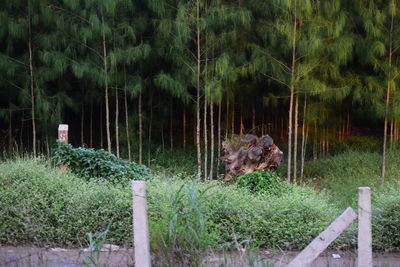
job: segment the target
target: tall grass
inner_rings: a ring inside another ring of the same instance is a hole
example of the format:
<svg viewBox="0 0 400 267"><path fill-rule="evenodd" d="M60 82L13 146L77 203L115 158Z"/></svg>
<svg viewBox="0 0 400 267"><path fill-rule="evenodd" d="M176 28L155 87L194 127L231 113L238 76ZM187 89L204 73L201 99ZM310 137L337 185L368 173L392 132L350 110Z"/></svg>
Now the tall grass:
<svg viewBox="0 0 400 267"><path fill-rule="evenodd" d="M323 159L307 162L305 170L305 182L310 185L320 190L325 190L331 197L332 201L338 203L339 207L356 206L357 196L357 188L361 186L369 186L374 190L381 186L380 172L381 160L381 154L376 152L347 151L341 154ZM400 151L391 151L388 156L387 164L386 183L388 184L400 179Z"/></svg>

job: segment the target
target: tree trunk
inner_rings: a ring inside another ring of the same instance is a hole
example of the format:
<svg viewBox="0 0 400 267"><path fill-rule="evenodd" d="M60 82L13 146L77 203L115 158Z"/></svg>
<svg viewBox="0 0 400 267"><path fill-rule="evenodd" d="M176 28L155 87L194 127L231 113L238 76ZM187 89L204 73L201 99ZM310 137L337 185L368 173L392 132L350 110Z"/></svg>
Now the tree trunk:
<svg viewBox="0 0 400 267"><path fill-rule="evenodd" d="M148 165L150 168L151 160L151 142L152 128L153 112L153 108L152 104L153 100L153 96L154 95L150 94L150 117L149 126L148 143Z"/></svg>
<svg viewBox="0 0 400 267"><path fill-rule="evenodd" d="M93 145L93 99L91 99L90 114L90 146L92 149Z"/></svg>
<svg viewBox="0 0 400 267"><path fill-rule="evenodd" d="M255 104L253 104L252 111L252 130L256 135L256 111Z"/></svg>
<svg viewBox="0 0 400 267"><path fill-rule="evenodd" d="M84 147L84 106L83 95L82 95L81 112L81 147ZM84 93L82 89L82 94Z"/></svg>
<svg viewBox="0 0 400 267"><path fill-rule="evenodd" d="M243 106L241 105L240 121L240 136L243 136L244 130L243 115Z"/></svg>
<svg viewBox="0 0 400 267"><path fill-rule="evenodd" d="M229 139L228 138L229 132L229 103L228 96L226 96L226 123L225 136L225 140Z"/></svg>
<svg viewBox="0 0 400 267"><path fill-rule="evenodd" d="M214 102L210 101L210 135L211 139L210 156L210 168L209 179L211 180L213 179L213 175L214 169L213 171L214 163L214 117L213 103Z"/></svg>
<svg viewBox="0 0 400 267"><path fill-rule="evenodd" d="M22 115L21 124L20 139L20 152L23 153L23 147L24 149L23 141L24 125L24 112L22 109L22 113L21 117Z"/></svg>
<svg viewBox="0 0 400 267"><path fill-rule="evenodd" d="M306 95L304 99L303 112L303 117L302 130L302 134L301 153L301 171L300 178L302 182L304 169L305 157L305 139L306 141L305 135L306 129L305 131L306 125L306 115L307 101L307 97Z"/></svg>
<svg viewBox="0 0 400 267"><path fill-rule="evenodd" d="M128 107L127 94L126 75L126 71L124 67L124 97L125 115L125 120L126 136L127 140L128 158L128 159L130 163L132 159L131 156L131 146L130 142L129 125L129 118Z"/></svg>
<svg viewBox="0 0 400 267"><path fill-rule="evenodd" d="M233 96L232 107L232 113L231 111L232 116L231 121L231 136L233 139L233 137L235 133L235 101Z"/></svg>
<svg viewBox="0 0 400 267"><path fill-rule="evenodd" d="M220 160L219 161L221 154L221 125L222 107L222 98L220 97L218 105L218 156L217 165L217 169L216 173L218 177L219 174Z"/></svg>
<svg viewBox="0 0 400 267"><path fill-rule="evenodd" d="M139 164L142 164L142 152L143 148L142 139L143 134L142 123L142 106L141 108L142 102L142 92L140 92L139 95L138 111L139 123Z"/></svg>
<svg viewBox="0 0 400 267"><path fill-rule="evenodd" d="M197 61L196 84L197 89L196 106L197 121L196 134L197 156L197 163L198 167L197 172L197 177L200 178L201 176L201 168L202 170L201 161L201 157L200 134L200 126L201 122L200 117L200 79L201 71L200 67L201 67L200 63L201 65L200 36L200 0L196 0L196 31L197 39L196 37L197 53Z"/></svg>
<svg viewBox="0 0 400 267"><path fill-rule="evenodd" d="M186 148L186 110L184 107L183 114L183 147L185 151Z"/></svg>
<svg viewBox="0 0 400 267"><path fill-rule="evenodd" d="M173 151L173 99L171 99L170 110L170 150Z"/></svg>
<svg viewBox="0 0 400 267"><path fill-rule="evenodd" d="M317 132L317 128L316 121L314 121L314 132L313 149L313 161L316 161L318 158L317 143L318 145Z"/></svg>
<svg viewBox="0 0 400 267"><path fill-rule="evenodd" d="M103 128L103 103L101 100L100 109L100 147L103 148L104 146Z"/></svg>
<svg viewBox="0 0 400 267"><path fill-rule="evenodd" d="M295 76L296 50L296 44L297 22L297 14L296 10L297 6L297 1L295 0L294 3L294 20L293 25L292 48L292 56L291 73L290 96L289 116L288 135L288 157L287 182L290 183L291 181L291 167L292 147L292 130L293 110L294 90L295 90L294 86Z"/></svg>
<svg viewBox="0 0 400 267"><path fill-rule="evenodd" d="M30 84L31 104L32 126L32 137L33 151L33 155L35 158L37 153L36 148L36 128L35 107L35 96L34 87L33 60L33 56L31 36L31 25L30 16L29 18L29 39L28 43L29 55L29 60L30 80Z"/></svg>
<svg viewBox="0 0 400 267"><path fill-rule="evenodd" d="M298 115L299 99L298 95L296 95L295 106L295 120L294 138L294 142L293 161L293 178L295 184L297 181L297 157L298 139Z"/></svg>
<svg viewBox="0 0 400 267"><path fill-rule="evenodd" d="M116 96L115 94L115 133L116 145L116 149L117 157L120 157L119 137L119 94L118 89L116 84L115 92Z"/></svg>
<svg viewBox="0 0 400 267"><path fill-rule="evenodd" d="M111 143L110 124L109 103L109 99L108 92L109 88L108 87L108 76L107 55L107 51L105 34L104 27L104 15L102 15L102 28L103 48L103 56L104 72L105 90L106 120L106 124L107 144L108 152L112 153L111 148Z"/></svg>
<svg viewBox="0 0 400 267"><path fill-rule="evenodd" d="M386 161L386 148L387 136L387 132L389 109L390 100L391 82L392 77L391 76L391 70L390 70L392 63L392 56L393 52L392 45L392 34L393 30L394 14L392 14L391 21L391 25L389 35L389 56L388 60L389 66L389 75L387 83L386 98L385 109L384 130L383 150L382 155L381 177L381 182L383 185L385 181Z"/></svg>
<svg viewBox="0 0 400 267"><path fill-rule="evenodd" d="M208 110L207 103L207 99L205 95L204 97L204 137L204 180L207 180L208 172L208 137L207 132L208 128L207 123L207 108Z"/></svg>
<svg viewBox="0 0 400 267"><path fill-rule="evenodd" d="M394 120L392 119L390 123L390 131L389 129L390 133L390 150L393 150L394 136Z"/></svg>
<svg viewBox="0 0 400 267"><path fill-rule="evenodd" d="M164 132L164 126L162 123L161 132L162 146L162 152L165 153L165 147Z"/></svg>
<svg viewBox="0 0 400 267"><path fill-rule="evenodd" d="M10 107L9 109L9 125L8 129L9 145L9 151L12 151L12 111Z"/></svg>

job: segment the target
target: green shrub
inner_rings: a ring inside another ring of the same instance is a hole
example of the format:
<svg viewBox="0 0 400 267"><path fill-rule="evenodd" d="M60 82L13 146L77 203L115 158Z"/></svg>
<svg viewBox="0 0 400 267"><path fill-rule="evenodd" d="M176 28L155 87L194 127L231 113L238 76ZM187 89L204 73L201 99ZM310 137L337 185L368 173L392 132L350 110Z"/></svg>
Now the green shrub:
<svg viewBox="0 0 400 267"><path fill-rule="evenodd" d="M357 189L361 186L368 186L372 188L376 188L380 186L381 182L380 176L381 160L381 153L373 152L348 151L335 156L308 162L305 167L305 181L309 184L319 189L324 189L331 196L331 200L336 203L342 208L349 206L356 207L358 194ZM393 151L388 153L387 162L386 181L388 182L400 179L400 162L399 151Z"/></svg>
<svg viewBox="0 0 400 267"><path fill-rule="evenodd" d="M249 243L268 248L295 249L303 248L335 219L341 212L325 193L320 193L308 188L293 186L278 195L270 192L259 192L255 194L246 188L235 184L226 186L221 182L215 181L204 183L174 178L156 176L147 183L151 245L152 249L159 254L171 252L176 256L193 263L194 255L198 255L199 251L207 247L234 247L238 244ZM103 232L110 226L107 236L107 243L122 245L132 245L131 187L126 184L115 184L96 179L84 180L71 173L63 174L56 168L52 168L46 160L21 159L0 163L0 243L17 245L30 244L41 246L88 246L87 233ZM400 250L400 236L397 230L400 220L400 212L399 182L384 188L373 194L373 240L375 248L381 250ZM353 247L356 243L356 223L331 246L335 248Z"/></svg>
<svg viewBox="0 0 400 267"><path fill-rule="evenodd" d="M388 251L400 251L400 233L399 229L400 221L400 182L398 181L387 185L383 188L373 193L373 220L372 218L373 226L373 244L376 249Z"/></svg>
<svg viewBox="0 0 400 267"><path fill-rule="evenodd" d="M78 176L88 179L93 178L98 178L114 182L134 180L146 180L151 177L149 169L145 165L140 165L134 162L128 162L102 149L98 150L95 150L91 148L80 148L82 147L75 148L71 145L63 142L58 142L58 146L54 152L53 159L57 165L67 165L69 170Z"/></svg>
<svg viewBox="0 0 400 267"><path fill-rule="evenodd" d="M261 192L273 194L277 195L281 195L284 191L289 189L289 187L283 183L277 173L273 171L259 171L240 176L237 181L237 185L248 188L251 192Z"/></svg>
<svg viewBox="0 0 400 267"><path fill-rule="evenodd" d="M259 194L255 195L246 189L233 185L223 188L215 186L209 190L208 209L210 213L208 227L214 231L214 236L218 236L218 241L234 247L236 242L253 242L260 246L269 248L294 249L299 249L303 248L324 229L325 229L340 212L337 208L328 201L328 197L323 194L319 194L310 189L297 187L292 187L289 193L283 193L279 196L272 194Z"/></svg>
<svg viewBox="0 0 400 267"><path fill-rule="evenodd" d="M63 174L58 169L50 167L47 162L41 159L37 160L30 159L18 160L0 163L0 201L1 205L0 218L0 243L17 245L24 244L33 244L41 246L87 246L87 232L103 232L110 223L109 242L116 244L130 244L132 239L131 225L132 221L131 210L131 192L127 185L124 189L123 185L112 185L106 182L90 180L86 181L71 174Z"/></svg>

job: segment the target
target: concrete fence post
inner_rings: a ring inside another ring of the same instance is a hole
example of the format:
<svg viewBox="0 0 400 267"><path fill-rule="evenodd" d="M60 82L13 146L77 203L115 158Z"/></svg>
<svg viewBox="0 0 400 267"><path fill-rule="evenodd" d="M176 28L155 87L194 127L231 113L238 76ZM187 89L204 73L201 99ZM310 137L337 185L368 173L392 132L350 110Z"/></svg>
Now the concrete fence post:
<svg viewBox="0 0 400 267"><path fill-rule="evenodd" d="M68 130L69 126L66 124L60 124L58 128L58 140L62 141L66 143L68 143Z"/></svg>
<svg viewBox="0 0 400 267"><path fill-rule="evenodd" d="M371 216L371 210L372 212L371 203L371 191L369 187L358 187L359 194L358 207L358 267L372 267L372 239Z"/></svg>
<svg viewBox="0 0 400 267"><path fill-rule="evenodd" d="M288 264L288 267L306 267L310 265L329 245L333 241L357 218L357 214L353 210L351 207L349 207L337 218L322 232L302 251Z"/></svg>
<svg viewBox="0 0 400 267"><path fill-rule="evenodd" d="M135 267L150 267L151 265L150 249L149 240L149 234L147 212L146 185L144 181L132 181L133 205L133 221L134 241Z"/></svg>

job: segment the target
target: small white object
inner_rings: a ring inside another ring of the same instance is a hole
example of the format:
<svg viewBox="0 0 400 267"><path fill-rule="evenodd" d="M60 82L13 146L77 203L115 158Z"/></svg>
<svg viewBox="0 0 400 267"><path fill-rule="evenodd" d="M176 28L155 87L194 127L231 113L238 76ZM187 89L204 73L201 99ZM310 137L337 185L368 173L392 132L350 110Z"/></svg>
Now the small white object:
<svg viewBox="0 0 400 267"><path fill-rule="evenodd" d="M332 254L332 257L335 259L339 259L342 257L338 254Z"/></svg>

